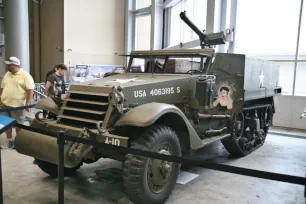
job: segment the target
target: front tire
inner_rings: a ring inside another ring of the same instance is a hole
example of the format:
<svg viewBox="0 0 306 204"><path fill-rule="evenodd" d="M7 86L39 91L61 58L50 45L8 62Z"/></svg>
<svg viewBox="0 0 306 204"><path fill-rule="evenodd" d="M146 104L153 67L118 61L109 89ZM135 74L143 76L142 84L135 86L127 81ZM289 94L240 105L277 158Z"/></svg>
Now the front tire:
<svg viewBox="0 0 306 204"><path fill-rule="evenodd" d="M128 154L124 163L123 172L124 187L126 192L134 203L147 203L154 204L163 203L166 201L174 187L180 170L180 164L154 159ZM181 152L180 143L176 133L172 129L167 126L159 125L154 125L149 128L138 138L131 143L131 148L144 150L145 151L157 152L161 154L181 156Z"/></svg>
<svg viewBox="0 0 306 204"><path fill-rule="evenodd" d="M58 176L58 166L55 164L54 164L41 160L35 158L36 163L39 168L47 174L54 178L57 178ZM64 167L64 176L71 176L75 175L77 170L79 169L82 164L82 161L79 165L73 168L68 168Z"/></svg>

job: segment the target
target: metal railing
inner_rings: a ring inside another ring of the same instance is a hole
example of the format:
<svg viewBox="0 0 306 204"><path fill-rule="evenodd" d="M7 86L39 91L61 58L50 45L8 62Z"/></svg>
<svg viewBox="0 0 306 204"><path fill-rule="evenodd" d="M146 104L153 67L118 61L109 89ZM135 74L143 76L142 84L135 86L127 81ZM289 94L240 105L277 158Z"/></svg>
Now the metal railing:
<svg viewBox="0 0 306 204"><path fill-rule="evenodd" d="M34 93L33 100L37 102L39 100L42 98L48 97L45 94L45 83L35 83Z"/></svg>
<svg viewBox="0 0 306 204"><path fill-rule="evenodd" d="M37 102L38 101L43 98L48 97L45 94L45 83L35 83L34 93L33 98L33 100ZM70 89L69 88L71 84L72 83L65 83L66 89Z"/></svg>

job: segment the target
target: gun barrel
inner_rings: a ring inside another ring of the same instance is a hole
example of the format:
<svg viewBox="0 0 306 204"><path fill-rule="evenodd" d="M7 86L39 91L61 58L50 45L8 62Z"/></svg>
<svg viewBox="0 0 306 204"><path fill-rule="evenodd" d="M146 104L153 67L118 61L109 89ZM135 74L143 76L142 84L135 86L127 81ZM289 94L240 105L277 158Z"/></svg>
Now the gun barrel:
<svg viewBox="0 0 306 204"><path fill-rule="evenodd" d="M201 31L200 30L198 27L196 27L194 23L186 16L185 12L181 12L180 14L180 18L198 35L200 39L205 39L206 35Z"/></svg>

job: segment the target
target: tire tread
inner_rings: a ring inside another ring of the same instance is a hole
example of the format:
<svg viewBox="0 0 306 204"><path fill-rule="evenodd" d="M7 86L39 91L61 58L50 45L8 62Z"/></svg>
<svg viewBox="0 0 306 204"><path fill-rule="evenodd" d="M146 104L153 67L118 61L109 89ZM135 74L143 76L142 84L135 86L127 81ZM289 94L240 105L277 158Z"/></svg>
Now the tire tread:
<svg viewBox="0 0 306 204"><path fill-rule="evenodd" d="M145 157L142 157L128 154L124 163L123 178L124 187L125 191L129 196L131 200L135 203L150 203L141 192L141 186L143 170L144 161ZM177 137L175 132L169 127L162 125L153 125L146 130L142 136L131 142L131 148L149 151L150 147L150 144L154 143L158 138L162 134L169 134L173 138ZM165 200L170 196L168 194Z"/></svg>

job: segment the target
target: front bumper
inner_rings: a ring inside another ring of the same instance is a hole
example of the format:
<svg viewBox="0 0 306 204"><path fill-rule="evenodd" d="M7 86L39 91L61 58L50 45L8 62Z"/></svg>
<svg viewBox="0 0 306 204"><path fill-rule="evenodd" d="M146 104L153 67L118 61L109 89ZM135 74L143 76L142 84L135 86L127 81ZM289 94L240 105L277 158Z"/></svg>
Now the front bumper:
<svg viewBox="0 0 306 204"><path fill-rule="evenodd" d="M48 136L38 133L26 130L21 130L18 134L15 139L15 147L16 151L22 154L26 155L45 161L55 164L58 164L58 151L57 138ZM75 128L54 123L41 123L35 120L31 125L35 127L43 130L55 132L61 130L65 131L67 135L78 137L83 129L79 128ZM100 134L95 130L91 131L95 134L95 140L100 143L105 143L114 145L119 146L128 147L128 139L129 138L111 134L107 132ZM64 159L65 167L72 168L78 165L86 155L90 151L92 147L85 151L83 155L79 158L72 157L69 153L74 143L68 141L64 147Z"/></svg>

